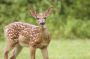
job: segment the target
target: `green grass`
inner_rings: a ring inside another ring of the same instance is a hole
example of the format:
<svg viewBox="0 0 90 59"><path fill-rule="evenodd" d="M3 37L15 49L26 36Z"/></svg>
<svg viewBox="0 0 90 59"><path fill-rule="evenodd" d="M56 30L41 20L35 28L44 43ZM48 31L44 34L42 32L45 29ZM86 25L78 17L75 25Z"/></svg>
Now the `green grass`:
<svg viewBox="0 0 90 59"><path fill-rule="evenodd" d="M49 52L49 58L52 59L90 59L90 40L82 40L78 39L80 40L52 40L48 48ZM28 48L24 48L17 58L18 59L30 59L29 54L29 49ZM3 51L5 44L4 42L0 42L0 59L3 59ZM38 48L36 55L36 59L42 59L42 56L40 51Z"/></svg>

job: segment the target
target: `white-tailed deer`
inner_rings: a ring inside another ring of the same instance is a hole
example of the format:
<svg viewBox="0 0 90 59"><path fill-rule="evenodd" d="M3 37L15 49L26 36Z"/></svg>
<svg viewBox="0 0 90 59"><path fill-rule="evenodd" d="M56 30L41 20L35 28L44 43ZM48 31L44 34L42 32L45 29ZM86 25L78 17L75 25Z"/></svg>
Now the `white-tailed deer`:
<svg viewBox="0 0 90 59"><path fill-rule="evenodd" d="M48 59L48 53L47 48L49 44L50 40L50 35L46 27L45 26L45 21L47 17L51 12L52 8L49 8L46 12L37 14L35 11L30 13L32 14L31 15L35 18L36 18L37 21L39 25L38 26L26 23L20 22L15 22L10 24L5 27L4 32L5 36L7 40L7 44L4 52L4 59L8 59L8 55L9 51L13 50L12 51L12 54L10 58L11 59L16 59L17 55L19 54L23 47L24 46L30 47L31 58L29 59L35 59L35 56L36 48L40 48L42 52L43 57L44 59Z"/></svg>

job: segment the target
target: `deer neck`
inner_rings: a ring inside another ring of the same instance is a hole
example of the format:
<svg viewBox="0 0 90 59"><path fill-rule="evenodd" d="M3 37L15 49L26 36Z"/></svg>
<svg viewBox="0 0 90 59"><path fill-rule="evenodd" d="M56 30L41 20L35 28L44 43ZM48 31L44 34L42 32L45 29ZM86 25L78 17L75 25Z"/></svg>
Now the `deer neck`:
<svg viewBox="0 0 90 59"><path fill-rule="evenodd" d="M45 36L47 31L46 28L45 24L44 26L40 26L40 30L43 36Z"/></svg>
<svg viewBox="0 0 90 59"><path fill-rule="evenodd" d="M45 24L44 26L40 26L40 30L43 32L44 32L46 28Z"/></svg>

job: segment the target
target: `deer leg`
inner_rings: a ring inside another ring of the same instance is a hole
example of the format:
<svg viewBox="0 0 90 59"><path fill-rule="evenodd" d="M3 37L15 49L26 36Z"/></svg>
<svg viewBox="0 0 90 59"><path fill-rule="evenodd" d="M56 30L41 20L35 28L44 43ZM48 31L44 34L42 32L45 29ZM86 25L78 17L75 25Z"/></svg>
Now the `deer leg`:
<svg viewBox="0 0 90 59"><path fill-rule="evenodd" d="M48 52L47 47L43 48L41 50L43 57L43 59L49 59L48 56Z"/></svg>
<svg viewBox="0 0 90 59"><path fill-rule="evenodd" d="M18 44L17 44L12 51L12 55L11 55L10 59L16 59L16 58L21 51L22 50L22 46L21 46Z"/></svg>
<svg viewBox="0 0 90 59"><path fill-rule="evenodd" d="M4 54L4 59L8 59L8 55L10 48L9 47L5 47Z"/></svg>
<svg viewBox="0 0 90 59"><path fill-rule="evenodd" d="M32 47L31 48L30 50L32 51L30 51L31 55L31 59L35 59L35 56L36 48Z"/></svg>
<svg viewBox="0 0 90 59"><path fill-rule="evenodd" d="M8 42L7 45L4 50L4 59L8 59L8 55L9 51L13 49L14 48L16 44L14 43Z"/></svg>

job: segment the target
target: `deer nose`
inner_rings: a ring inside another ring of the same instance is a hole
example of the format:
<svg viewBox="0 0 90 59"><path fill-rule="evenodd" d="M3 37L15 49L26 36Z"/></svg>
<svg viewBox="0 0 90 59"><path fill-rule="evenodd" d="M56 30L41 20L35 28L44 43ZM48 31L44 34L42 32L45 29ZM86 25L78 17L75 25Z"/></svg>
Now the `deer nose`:
<svg viewBox="0 0 90 59"><path fill-rule="evenodd" d="M40 25L44 25L45 23L46 22L42 22L41 24L40 22Z"/></svg>

